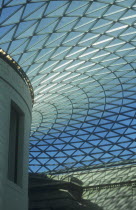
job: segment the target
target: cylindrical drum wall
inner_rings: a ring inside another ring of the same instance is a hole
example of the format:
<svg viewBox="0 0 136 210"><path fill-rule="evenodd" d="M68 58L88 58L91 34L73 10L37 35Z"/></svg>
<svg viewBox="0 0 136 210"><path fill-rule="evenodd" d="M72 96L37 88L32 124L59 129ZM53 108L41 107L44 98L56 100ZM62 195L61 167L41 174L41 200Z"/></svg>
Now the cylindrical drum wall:
<svg viewBox="0 0 136 210"><path fill-rule="evenodd" d="M15 69L11 67L11 65L2 59L0 57L0 210L28 210L28 152L29 136L31 121L31 117L32 101L30 93L28 88L26 84Z"/></svg>

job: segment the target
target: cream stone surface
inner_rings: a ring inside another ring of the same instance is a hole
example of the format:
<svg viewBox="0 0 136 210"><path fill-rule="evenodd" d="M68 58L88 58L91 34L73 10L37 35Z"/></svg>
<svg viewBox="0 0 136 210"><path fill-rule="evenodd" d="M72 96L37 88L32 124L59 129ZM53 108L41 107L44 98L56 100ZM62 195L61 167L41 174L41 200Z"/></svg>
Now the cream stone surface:
<svg viewBox="0 0 136 210"><path fill-rule="evenodd" d="M31 98L30 93L27 86L23 80L16 71L1 59L0 60L0 120L0 176L0 210L28 210L28 147L28 143L31 121L31 116L32 102ZM23 143L23 163L22 184L22 188L9 180L7 175L8 169L8 156L9 138L10 116L10 109L11 101L14 101L17 105L24 113L24 139L22 139Z"/></svg>

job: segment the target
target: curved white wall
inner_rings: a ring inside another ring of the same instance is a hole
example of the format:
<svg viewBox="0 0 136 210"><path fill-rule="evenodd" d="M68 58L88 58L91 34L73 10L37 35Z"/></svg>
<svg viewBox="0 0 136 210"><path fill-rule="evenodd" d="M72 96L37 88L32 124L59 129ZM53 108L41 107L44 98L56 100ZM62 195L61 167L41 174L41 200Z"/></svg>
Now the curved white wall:
<svg viewBox="0 0 136 210"><path fill-rule="evenodd" d="M28 191L28 142L30 129L31 119L32 100L27 86L22 79L15 70L4 61L0 57L0 210L28 210L28 194L27 189ZM22 150L23 152L23 156L18 158L23 158L22 165L23 163L22 180L22 187L9 180L8 175L8 163L9 141L10 119L11 100L21 109L24 114L24 137L20 140L23 141L23 146Z"/></svg>

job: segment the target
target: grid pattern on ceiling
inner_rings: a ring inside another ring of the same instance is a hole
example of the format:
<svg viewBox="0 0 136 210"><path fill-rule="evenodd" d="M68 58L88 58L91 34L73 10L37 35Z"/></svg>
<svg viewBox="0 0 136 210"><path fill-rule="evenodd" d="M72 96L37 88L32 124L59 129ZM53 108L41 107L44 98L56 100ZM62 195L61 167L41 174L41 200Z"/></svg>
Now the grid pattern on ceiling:
<svg viewBox="0 0 136 210"><path fill-rule="evenodd" d="M136 26L135 22L136 16L136 0L107 0L85 1L55 1L33 0L1 0L0 5L0 47L13 57L19 64L27 74L34 88L35 100L33 111L30 144L29 171L34 172L57 172L79 170L91 167L102 167L109 164L111 165L128 163L133 162L136 157L135 154L136 121L135 117L136 111L136 77L135 69L136 65Z"/></svg>

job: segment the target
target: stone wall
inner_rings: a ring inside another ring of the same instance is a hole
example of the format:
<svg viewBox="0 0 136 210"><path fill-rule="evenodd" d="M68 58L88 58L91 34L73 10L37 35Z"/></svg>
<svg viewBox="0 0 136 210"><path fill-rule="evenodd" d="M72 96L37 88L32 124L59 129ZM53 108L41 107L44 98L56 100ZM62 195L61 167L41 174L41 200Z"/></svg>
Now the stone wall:
<svg viewBox="0 0 136 210"><path fill-rule="evenodd" d="M31 98L30 93L27 86L17 72L8 64L0 58L0 210L27 210L28 208L28 143L31 121L31 116L32 102ZM21 109L24 114L24 133L22 141L22 146L23 156L18 158L22 158L23 169L22 176L22 187L16 184L8 179L8 161L9 141L10 119L11 100Z"/></svg>

